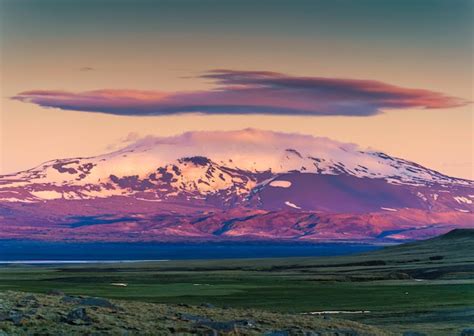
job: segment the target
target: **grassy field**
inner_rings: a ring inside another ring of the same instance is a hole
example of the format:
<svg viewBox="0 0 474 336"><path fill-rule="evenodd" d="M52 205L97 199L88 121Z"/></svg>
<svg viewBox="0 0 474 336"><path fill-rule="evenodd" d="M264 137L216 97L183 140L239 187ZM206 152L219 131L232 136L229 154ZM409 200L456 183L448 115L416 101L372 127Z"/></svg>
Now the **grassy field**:
<svg viewBox="0 0 474 336"><path fill-rule="evenodd" d="M458 335L462 329L473 327L474 309L474 230L455 232L432 240L388 248L360 255L339 257L233 260L179 261L148 263L136 263L58 266L6 266L0 268L0 290L10 290L43 293L53 289L59 289L69 294L86 295L128 300L162 303L212 304L220 307L251 308L277 312L307 313L318 311L369 311L362 314L344 314L343 318L350 319L398 332L413 330L432 335ZM112 283L126 283L126 287L115 287Z"/></svg>

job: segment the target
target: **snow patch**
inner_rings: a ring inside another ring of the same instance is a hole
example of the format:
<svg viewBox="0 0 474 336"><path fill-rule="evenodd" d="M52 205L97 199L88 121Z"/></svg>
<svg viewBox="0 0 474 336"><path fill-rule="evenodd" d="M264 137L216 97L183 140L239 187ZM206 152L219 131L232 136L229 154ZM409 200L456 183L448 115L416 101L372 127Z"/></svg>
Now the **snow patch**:
<svg viewBox="0 0 474 336"><path fill-rule="evenodd" d="M47 200L58 199L62 198L62 193L52 190L46 190L42 191L32 191L31 194L36 197L42 199Z"/></svg>
<svg viewBox="0 0 474 336"><path fill-rule="evenodd" d="M111 283L112 286L122 287L126 287L129 285L126 283Z"/></svg>
<svg viewBox="0 0 474 336"><path fill-rule="evenodd" d="M425 201L426 203L427 199L426 196L422 193L421 192L417 192L417 197L418 197Z"/></svg>
<svg viewBox="0 0 474 336"><path fill-rule="evenodd" d="M307 314L314 315L334 314L364 314L372 312L368 310L356 310L354 311L315 311L307 313Z"/></svg>
<svg viewBox="0 0 474 336"><path fill-rule="evenodd" d="M395 212L399 211L398 210L393 208L383 207L380 208L383 210Z"/></svg>
<svg viewBox="0 0 474 336"><path fill-rule="evenodd" d="M457 202L461 204L461 203L472 204L472 200L471 200L468 198L461 196L457 196L453 197Z"/></svg>
<svg viewBox="0 0 474 336"><path fill-rule="evenodd" d="M293 208L297 209L301 209L302 208L293 203L288 201L286 201L285 204L286 205Z"/></svg>
<svg viewBox="0 0 474 336"><path fill-rule="evenodd" d="M136 198L136 200L146 201L153 202L160 202L163 200L159 199L150 199L140 198Z"/></svg>
<svg viewBox="0 0 474 336"><path fill-rule="evenodd" d="M288 188L293 184L289 181L279 180L275 180L271 182L270 183L269 185L273 187Z"/></svg>
<svg viewBox="0 0 474 336"><path fill-rule="evenodd" d="M29 203L35 203L34 201L26 199L20 199L12 197L7 197L5 198L0 198L0 201L7 202L12 202Z"/></svg>

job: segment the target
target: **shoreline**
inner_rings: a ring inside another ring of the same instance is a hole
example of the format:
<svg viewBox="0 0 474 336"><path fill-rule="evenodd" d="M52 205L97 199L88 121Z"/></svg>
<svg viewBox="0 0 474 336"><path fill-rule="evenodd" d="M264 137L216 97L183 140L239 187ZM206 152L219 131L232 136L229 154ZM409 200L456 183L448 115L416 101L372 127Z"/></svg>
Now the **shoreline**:
<svg viewBox="0 0 474 336"><path fill-rule="evenodd" d="M168 262L172 260L168 259L147 259L139 260L141 259L134 260L129 260L14 260L10 261L4 260L0 260L0 265L18 264L21 265L31 265L64 264L103 264L124 263L128 263L151 262Z"/></svg>

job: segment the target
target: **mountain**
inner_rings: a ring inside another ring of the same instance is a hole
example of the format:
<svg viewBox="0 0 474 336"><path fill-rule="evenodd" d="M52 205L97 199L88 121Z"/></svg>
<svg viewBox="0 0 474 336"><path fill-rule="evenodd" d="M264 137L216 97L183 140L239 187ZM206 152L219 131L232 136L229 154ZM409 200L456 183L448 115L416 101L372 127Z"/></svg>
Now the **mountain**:
<svg viewBox="0 0 474 336"><path fill-rule="evenodd" d="M190 132L174 137L147 137L114 152L94 157L51 160L31 169L13 174L0 176L0 238L104 240L277 239L331 240L401 240L433 236L454 228L473 226L474 182L447 176L409 161L324 138L251 129L239 131L219 132Z"/></svg>

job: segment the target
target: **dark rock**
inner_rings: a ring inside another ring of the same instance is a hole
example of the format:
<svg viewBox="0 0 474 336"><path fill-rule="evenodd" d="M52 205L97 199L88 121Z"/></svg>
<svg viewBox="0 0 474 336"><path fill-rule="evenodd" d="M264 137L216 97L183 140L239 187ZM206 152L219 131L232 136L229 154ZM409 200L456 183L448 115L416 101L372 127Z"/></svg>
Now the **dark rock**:
<svg viewBox="0 0 474 336"><path fill-rule="evenodd" d="M61 302L66 303L76 304L80 302L81 298L73 296L66 295L61 298Z"/></svg>
<svg viewBox="0 0 474 336"><path fill-rule="evenodd" d="M91 323L91 319L88 315L85 308L81 307L74 309L68 313L66 317L64 318L64 322L71 324Z"/></svg>
<svg viewBox="0 0 474 336"><path fill-rule="evenodd" d="M13 322L13 324L17 325L17 326L22 324L24 322L25 316L24 314L18 311L17 311L14 310L9 313L7 320Z"/></svg>
<svg viewBox="0 0 474 336"><path fill-rule="evenodd" d="M430 256L429 259L429 260L434 261L440 260L444 259L444 256L438 255L434 256Z"/></svg>
<svg viewBox="0 0 474 336"><path fill-rule="evenodd" d="M403 333L403 336L426 336L426 334L414 331L408 331Z"/></svg>
<svg viewBox="0 0 474 336"><path fill-rule="evenodd" d="M22 298L24 299L21 299L28 302L33 301L37 301L37 298L33 295L28 295Z"/></svg>
<svg viewBox="0 0 474 336"><path fill-rule="evenodd" d="M105 299L101 298L84 298L80 300L79 300L78 304L82 305L98 307L110 308L113 309L117 308L117 306L113 304L109 301Z"/></svg>
<svg viewBox="0 0 474 336"><path fill-rule="evenodd" d="M24 307L32 305L34 305L38 306L38 302L36 297L33 295L28 295L24 297L17 303L18 308L19 307Z"/></svg>
<svg viewBox="0 0 474 336"><path fill-rule="evenodd" d="M201 322L197 325L201 326L205 326L217 331L224 332L231 332L236 330L237 325L238 324L233 321L227 322L222 322L209 321L205 322Z"/></svg>
<svg viewBox="0 0 474 336"><path fill-rule="evenodd" d="M321 332L315 331L305 331L304 334L306 336L321 336L322 334Z"/></svg>
<svg viewBox="0 0 474 336"><path fill-rule="evenodd" d="M474 336L474 328L466 328L468 329L463 329L461 332L460 336Z"/></svg>
<svg viewBox="0 0 474 336"><path fill-rule="evenodd" d="M167 328L167 330L173 335L177 334L180 335L187 335L190 333L191 329L187 327L177 326L172 326ZM139 331L138 329L137 331Z"/></svg>
<svg viewBox="0 0 474 336"><path fill-rule="evenodd" d="M211 336L219 336L219 332L217 330L211 329L201 330L203 329L195 329L197 330L193 330L190 332L194 335Z"/></svg>
<svg viewBox="0 0 474 336"><path fill-rule="evenodd" d="M46 293L47 295L58 296L63 296L66 294L60 290L56 289L52 289L50 290Z"/></svg>
<svg viewBox="0 0 474 336"><path fill-rule="evenodd" d="M408 274L403 272L397 271L393 271L388 274L388 278L390 279L399 280L407 280L413 278Z"/></svg>
<svg viewBox="0 0 474 336"><path fill-rule="evenodd" d="M26 311L25 315L29 316L33 316L37 314L37 307L33 307L35 308L31 308Z"/></svg>
<svg viewBox="0 0 474 336"><path fill-rule="evenodd" d="M109 301L105 299L101 298L96 298L92 297L86 298L82 298L80 297L66 295L62 297L61 301L64 303L69 303L88 306L99 307L109 308L113 309L117 309L118 307Z"/></svg>
<svg viewBox="0 0 474 336"><path fill-rule="evenodd" d="M197 315L186 313L179 313L178 316L181 320L198 323L211 322L211 320L205 317Z"/></svg>
<svg viewBox="0 0 474 336"><path fill-rule="evenodd" d="M215 305L214 305L210 303L205 303L201 304L201 307L208 308L215 308Z"/></svg>
<svg viewBox="0 0 474 336"><path fill-rule="evenodd" d="M335 330L333 331L335 336L359 336L359 333L353 330Z"/></svg>
<svg viewBox="0 0 474 336"><path fill-rule="evenodd" d="M271 331L264 333L264 336L288 336L290 335L288 331L284 330L273 330L275 331Z"/></svg>
<svg viewBox="0 0 474 336"><path fill-rule="evenodd" d="M208 157L199 156L195 156L193 157L186 157L181 159L180 161L185 162L190 162L198 166L205 166L211 163L210 159L206 158Z"/></svg>
<svg viewBox="0 0 474 336"><path fill-rule="evenodd" d="M8 316L10 316L5 312L0 312L0 322L3 321L4 321L8 320Z"/></svg>
<svg viewBox="0 0 474 336"><path fill-rule="evenodd" d="M254 327L256 324L257 323L253 320L241 319L243 320L236 320L233 322L239 326L248 327Z"/></svg>
<svg viewBox="0 0 474 336"><path fill-rule="evenodd" d="M70 319L77 319L86 320L87 318L87 313L85 308L81 307L79 308L77 308L71 311L67 316Z"/></svg>

